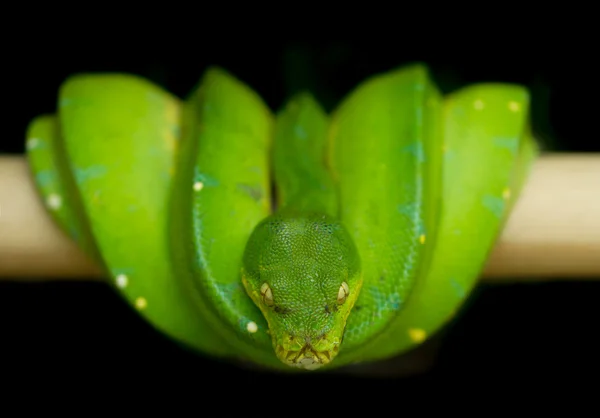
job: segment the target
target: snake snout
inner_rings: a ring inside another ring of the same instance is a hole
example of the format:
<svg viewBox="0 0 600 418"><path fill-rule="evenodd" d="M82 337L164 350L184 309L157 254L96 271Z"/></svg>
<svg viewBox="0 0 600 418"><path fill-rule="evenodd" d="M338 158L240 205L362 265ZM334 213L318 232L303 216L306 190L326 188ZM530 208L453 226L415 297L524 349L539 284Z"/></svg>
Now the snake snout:
<svg viewBox="0 0 600 418"><path fill-rule="evenodd" d="M308 370L313 370L318 368L322 366L324 364L316 358L312 357L305 357L298 362L297 361L297 366Z"/></svg>
<svg viewBox="0 0 600 418"><path fill-rule="evenodd" d="M287 350L282 346L278 344L276 351L277 356L285 363L291 366L309 370L314 370L330 362L332 357L331 353L328 350L318 351L308 342L299 350Z"/></svg>

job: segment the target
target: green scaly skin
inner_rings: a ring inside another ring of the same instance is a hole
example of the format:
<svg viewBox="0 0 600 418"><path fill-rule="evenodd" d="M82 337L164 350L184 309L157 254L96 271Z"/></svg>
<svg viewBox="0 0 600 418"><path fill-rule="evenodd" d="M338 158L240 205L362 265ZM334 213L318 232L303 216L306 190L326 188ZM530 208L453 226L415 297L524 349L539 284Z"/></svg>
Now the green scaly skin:
<svg viewBox="0 0 600 418"><path fill-rule="evenodd" d="M212 356L247 360L280 370L326 369L356 362L378 360L404 352L425 341L451 319L469 295L538 152L528 126L528 93L520 85L484 84L467 87L442 98L423 65L416 64L369 78L348 95L329 116L308 93L295 96L275 117L253 90L221 69L209 69L197 87L182 101L140 77L121 74L76 75L61 85L57 114L40 116L32 121L27 131L27 153L36 187L57 224L104 268L113 287L155 327L175 341ZM272 182L277 193L271 196Z"/></svg>

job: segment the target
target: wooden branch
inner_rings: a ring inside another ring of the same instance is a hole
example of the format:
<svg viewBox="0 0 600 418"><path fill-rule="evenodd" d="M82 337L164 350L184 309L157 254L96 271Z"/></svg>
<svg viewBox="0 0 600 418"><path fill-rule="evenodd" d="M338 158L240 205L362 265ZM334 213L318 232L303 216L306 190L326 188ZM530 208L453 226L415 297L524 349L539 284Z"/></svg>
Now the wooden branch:
<svg viewBox="0 0 600 418"><path fill-rule="evenodd" d="M490 281L517 281L563 279L600 278L600 154L547 154L539 158L499 240L489 259L483 278ZM22 280L77 279L102 280L101 269L83 254L57 227L45 211L35 191L26 161L22 156L0 156L0 277Z"/></svg>

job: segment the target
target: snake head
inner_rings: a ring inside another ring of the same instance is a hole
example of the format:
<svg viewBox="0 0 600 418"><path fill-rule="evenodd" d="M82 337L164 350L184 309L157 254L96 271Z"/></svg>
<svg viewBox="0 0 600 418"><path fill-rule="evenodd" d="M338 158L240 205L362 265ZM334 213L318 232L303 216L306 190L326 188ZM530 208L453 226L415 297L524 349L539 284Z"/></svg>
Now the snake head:
<svg viewBox="0 0 600 418"><path fill-rule="evenodd" d="M246 291L266 318L276 355L284 364L310 370L316 369L332 361L339 351L342 341L347 318L358 296L362 281L359 256L353 241L344 226L336 220L326 215L296 216L272 215L256 226L247 244L242 269L242 278Z"/></svg>

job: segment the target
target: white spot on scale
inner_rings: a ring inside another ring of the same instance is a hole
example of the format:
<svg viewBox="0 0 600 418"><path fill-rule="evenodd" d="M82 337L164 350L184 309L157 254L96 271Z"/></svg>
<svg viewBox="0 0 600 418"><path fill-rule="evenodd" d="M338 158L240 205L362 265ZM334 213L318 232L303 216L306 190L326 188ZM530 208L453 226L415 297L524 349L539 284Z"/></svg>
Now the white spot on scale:
<svg viewBox="0 0 600 418"><path fill-rule="evenodd" d="M26 143L26 148L29 150L36 148L39 145L40 141L38 138L32 137L33 138L29 138Z"/></svg>
<svg viewBox="0 0 600 418"><path fill-rule="evenodd" d="M117 287L122 289L126 287L128 283L128 277L124 274L119 274L116 278L115 280Z"/></svg>
<svg viewBox="0 0 600 418"><path fill-rule="evenodd" d="M485 106L484 102L480 99L478 99L474 101L473 106L476 110L482 110Z"/></svg>
<svg viewBox="0 0 600 418"><path fill-rule="evenodd" d="M140 310L145 309L147 306L147 300L143 297L138 297L135 301L135 307Z"/></svg>
<svg viewBox="0 0 600 418"><path fill-rule="evenodd" d="M204 185L203 183L198 181L194 183L193 188L196 191L201 191L203 189Z"/></svg>
<svg viewBox="0 0 600 418"><path fill-rule="evenodd" d="M518 102L514 101L510 101L508 104L508 107L510 111L514 112L518 112L520 109L520 105Z"/></svg>
<svg viewBox="0 0 600 418"><path fill-rule="evenodd" d="M256 333L258 329L258 328L257 324L253 321L249 321L251 322L248 322L246 328L249 333Z"/></svg>
<svg viewBox="0 0 600 418"><path fill-rule="evenodd" d="M60 208L62 204L62 198L57 194L51 193L47 198L46 203L49 208L55 210Z"/></svg>
<svg viewBox="0 0 600 418"><path fill-rule="evenodd" d="M418 328L412 328L408 330L408 332L409 336L412 341L416 343L420 343L424 341L425 340L427 336L426 332L422 329Z"/></svg>

